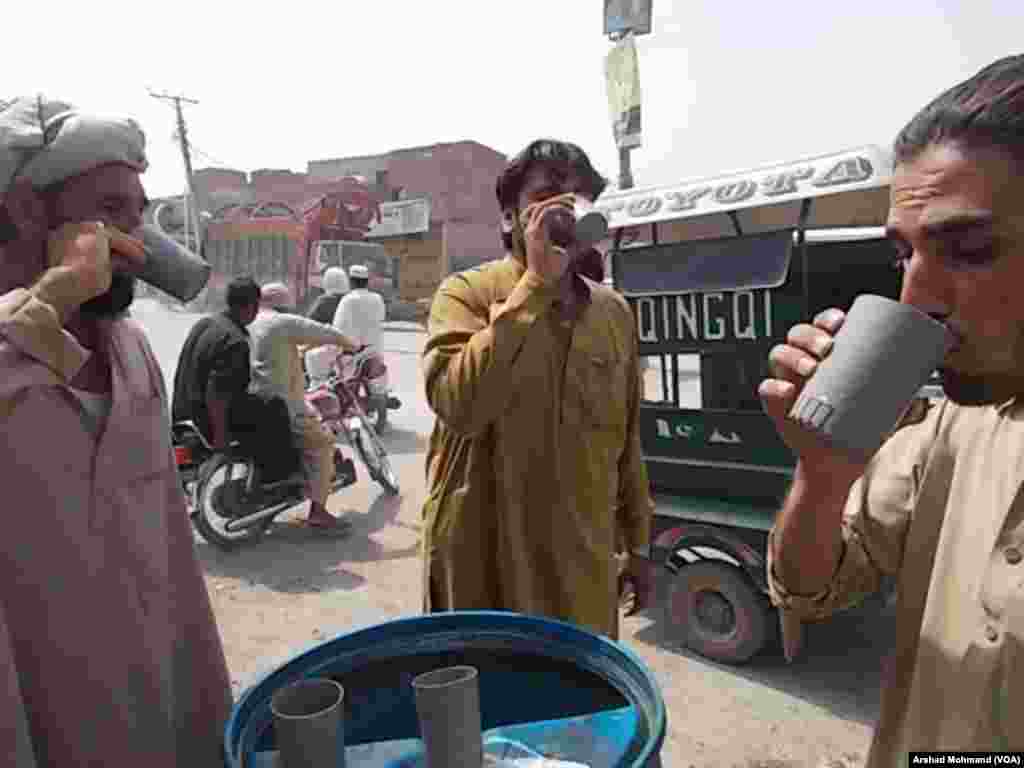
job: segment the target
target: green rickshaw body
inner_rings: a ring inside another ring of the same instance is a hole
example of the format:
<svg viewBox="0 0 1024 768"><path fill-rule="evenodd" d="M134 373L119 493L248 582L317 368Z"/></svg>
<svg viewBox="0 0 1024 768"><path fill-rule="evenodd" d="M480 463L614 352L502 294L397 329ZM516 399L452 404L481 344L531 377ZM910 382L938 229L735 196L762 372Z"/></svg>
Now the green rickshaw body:
<svg viewBox="0 0 1024 768"><path fill-rule="evenodd" d="M615 244L610 255L612 284L630 303L636 319L644 381L640 420L644 455L656 503L650 556L678 576L697 563L709 574L734 569L764 602L765 539L790 481L795 460L762 410L756 389L768 373L768 355L793 326L832 306L847 309L857 295L867 292L898 299L901 279L884 228L889 205L890 155L877 147L869 146L781 165L664 187L608 193L597 204L609 218ZM722 661L742 661L752 642L715 643L683 627L686 642L701 652ZM690 613L700 608L688 595Z"/></svg>

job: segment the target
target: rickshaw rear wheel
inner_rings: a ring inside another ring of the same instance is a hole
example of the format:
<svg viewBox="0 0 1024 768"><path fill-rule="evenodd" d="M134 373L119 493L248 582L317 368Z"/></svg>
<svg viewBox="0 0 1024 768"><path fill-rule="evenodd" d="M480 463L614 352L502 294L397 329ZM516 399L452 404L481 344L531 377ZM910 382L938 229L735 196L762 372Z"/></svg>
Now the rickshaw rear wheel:
<svg viewBox="0 0 1024 768"><path fill-rule="evenodd" d="M713 660L734 664L746 662L764 647L767 638L769 603L738 568L724 563L705 560L683 566L671 582L666 603L667 624L672 629L674 637L687 647Z"/></svg>

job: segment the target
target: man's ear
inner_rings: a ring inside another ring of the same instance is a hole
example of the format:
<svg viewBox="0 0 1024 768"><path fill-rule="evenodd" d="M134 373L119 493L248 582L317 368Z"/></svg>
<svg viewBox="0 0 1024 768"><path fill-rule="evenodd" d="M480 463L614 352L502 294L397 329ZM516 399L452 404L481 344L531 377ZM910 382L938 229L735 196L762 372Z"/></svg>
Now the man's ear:
<svg viewBox="0 0 1024 768"><path fill-rule="evenodd" d="M502 212L501 224L502 232L511 234L513 232L517 213L516 209L512 208L505 208Z"/></svg>
<svg viewBox="0 0 1024 768"><path fill-rule="evenodd" d="M43 198L35 189L29 180L22 179L15 182L8 190L3 201L3 205L7 217L16 230L16 240L34 240L45 238L48 230L48 219L46 206Z"/></svg>

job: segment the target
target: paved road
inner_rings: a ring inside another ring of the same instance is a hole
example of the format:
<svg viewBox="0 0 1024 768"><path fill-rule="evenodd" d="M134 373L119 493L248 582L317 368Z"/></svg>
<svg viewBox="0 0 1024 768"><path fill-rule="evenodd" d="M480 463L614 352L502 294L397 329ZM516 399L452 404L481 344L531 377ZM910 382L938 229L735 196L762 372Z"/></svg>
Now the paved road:
<svg viewBox="0 0 1024 768"><path fill-rule="evenodd" d="M384 437L403 486L398 499L386 497L364 478L329 501L333 513L348 515L356 527L353 537L342 541L323 540L282 524L254 546L226 555L196 540L237 688L302 649L353 628L419 612L421 571L417 552L424 487L423 459L432 419L423 397L418 354L424 339L423 333L387 332L384 339L385 353L397 395L403 400L403 408L393 414L393 430ZM744 668L722 667L678 649L667 635L658 608L624 622L623 640L653 669L661 685L669 713L669 731L662 755L666 767L818 768L861 764L877 709L880 655L891 645L892 616L873 605L808 629L809 656L788 667L775 646ZM170 382L177 353L195 316L175 315L140 301L133 313L146 326Z"/></svg>

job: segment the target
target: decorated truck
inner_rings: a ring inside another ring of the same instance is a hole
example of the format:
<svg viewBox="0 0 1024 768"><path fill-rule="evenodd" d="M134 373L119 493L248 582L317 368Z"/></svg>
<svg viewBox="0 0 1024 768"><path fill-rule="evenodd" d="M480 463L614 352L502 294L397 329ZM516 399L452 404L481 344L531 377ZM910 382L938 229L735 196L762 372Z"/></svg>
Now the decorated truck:
<svg viewBox="0 0 1024 768"><path fill-rule="evenodd" d="M645 378L640 418L643 450L656 505L649 557L669 575L660 610L675 639L715 661L745 662L763 647L775 617L766 593L766 549L768 533L791 479L796 461L761 408L756 388L768 374L769 349L783 341L789 328L829 307L848 308L858 293L874 293L897 299L900 285L894 252L883 232L889 204L890 156L878 148L870 146L776 166L662 187L608 193L597 204L610 218L614 244L610 259L613 286L624 295L634 311Z"/></svg>
<svg viewBox="0 0 1024 768"><path fill-rule="evenodd" d="M305 307L318 295L323 271L334 262L345 262L345 257L357 252L367 254L367 265L382 266L388 261L381 258L383 248L366 242L366 235L381 218L380 207L365 180L359 177L343 177L330 183L328 190L297 207L278 201L267 201L230 205L214 212L205 226L203 255L213 266L211 279L200 301L207 307L222 301L224 285L235 275L250 274L260 282L279 281L289 285L299 308ZM378 271L372 276L377 286L386 276Z"/></svg>

